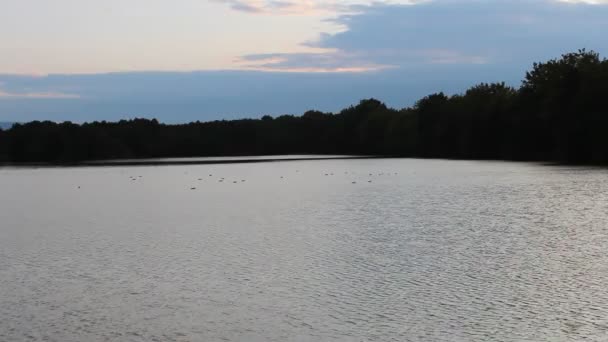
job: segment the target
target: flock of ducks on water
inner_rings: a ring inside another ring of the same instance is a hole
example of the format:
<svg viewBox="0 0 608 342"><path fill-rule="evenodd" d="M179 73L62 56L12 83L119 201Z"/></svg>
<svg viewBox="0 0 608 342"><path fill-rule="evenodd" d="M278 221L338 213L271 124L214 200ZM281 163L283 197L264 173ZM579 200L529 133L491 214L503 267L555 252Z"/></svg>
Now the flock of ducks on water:
<svg viewBox="0 0 608 342"><path fill-rule="evenodd" d="M399 175L397 174L399 173L396 172L392 173L379 173L375 174L377 176L381 176L388 175L386 176L395 175ZM138 176L129 176L130 181L136 181L144 177L140 175ZM245 183L246 181L244 178L239 181L235 180L231 182L234 184L241 183ZM223 183L227 180L224 177L220 177L218 180L219 183ZM324 173L325 178L326 177L330 177L336 175L333 173ZM190 190L195 190L198 188L194 187L190 187ZM373 173L369 173L370 178L375 175ZM199 178L196 180L200 181L203 181L203 178ZM280 176L280 179L285 179L285 176ZM352 180L352 184L357 184L357 182ZM344 172L345 176L349 174L349 172ZM371 179L366 182L371 183L373 183ZM209 177L213 177L213 174L209 174L208 178ZM297 170L296 169L296 173L299 173L301 171ZM82 188L78 185L78 189ZM186 171L184 174L188 174Z"/></svg>
<svg viewBox="0 0 608 342"><path fill-rule="evenodd" d="M396 172L392 173L377 173L376 176L393 175L399 175L397 174L399 173ZM233 184L242 183L246 182L247 181L243 179L239 181L232 181ZM327 177L334 176L334 173L324 173L324 176ZM217 182L221 183L225 182L225 177L221 177ZM195 190L198 188L194 187L191 187L190 190ZM370 178L371 177L375 175L372 173L369 173ZM285 179L285 176L280 176L280 179ZM352 180L352 184L357 184L357 182ZM202 181L203 179L198 177L198 181ZM344 172L345 176L346 175L350 174L348 172ZM209 177L213 177L213 174L209 174ZM371 178L368 182L368 183L372 183L372 182ZM301 172L298 170L296 170L296 174L297 173Z"/></svg>

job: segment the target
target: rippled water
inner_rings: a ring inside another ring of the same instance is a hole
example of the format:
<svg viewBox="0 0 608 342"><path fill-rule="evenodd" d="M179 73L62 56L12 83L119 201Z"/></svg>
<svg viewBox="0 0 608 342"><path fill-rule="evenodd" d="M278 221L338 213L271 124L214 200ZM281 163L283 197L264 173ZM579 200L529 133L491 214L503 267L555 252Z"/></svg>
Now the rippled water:
<svg viewBox="0 0 608 342"><path fill-rule="evenodd" d="M0 341L491 341L608 341L608 170L495 162L394 160L346 160L194 166L0 169Z"/></svg>

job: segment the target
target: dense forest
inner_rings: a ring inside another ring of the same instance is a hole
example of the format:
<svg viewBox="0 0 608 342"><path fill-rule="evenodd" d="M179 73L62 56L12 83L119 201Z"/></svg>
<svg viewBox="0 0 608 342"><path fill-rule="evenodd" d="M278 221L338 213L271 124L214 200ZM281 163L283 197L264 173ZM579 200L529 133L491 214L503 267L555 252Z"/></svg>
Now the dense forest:
<svg viewBox="0 0 608 342"><path fill-rule="evenodd" d="M598 164L608 163L608 61L592 51L581 50L547 62L534 64L517 90L502 83L479 84L458 95L432 94L420 100L410 108L392 109L376 99L364 100L335 114L311 111L299 116L288 115L229 121L199 122L180 125L166 125L155 120L139 119L116 122L93 122L80 125L72 123L36 122L18 124L7 130L0 130L0 163L41 162L62 163L96 159L238 155L306 154L339 154L376 155L433 158L530 160Z"/></svg>

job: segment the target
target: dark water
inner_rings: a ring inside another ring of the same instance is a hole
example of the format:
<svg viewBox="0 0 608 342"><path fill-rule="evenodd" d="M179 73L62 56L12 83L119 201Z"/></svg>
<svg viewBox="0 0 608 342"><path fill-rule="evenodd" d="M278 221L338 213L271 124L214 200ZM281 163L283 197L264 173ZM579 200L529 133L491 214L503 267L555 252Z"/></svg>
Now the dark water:
<svg viewBox="0 0 608 342"><path fill-rule="evenodd" d="M193 166L0 169L0 341L588 341L608 341L608 171L602 169L546 166L518 163L396 160L348 160Z"/></svg>

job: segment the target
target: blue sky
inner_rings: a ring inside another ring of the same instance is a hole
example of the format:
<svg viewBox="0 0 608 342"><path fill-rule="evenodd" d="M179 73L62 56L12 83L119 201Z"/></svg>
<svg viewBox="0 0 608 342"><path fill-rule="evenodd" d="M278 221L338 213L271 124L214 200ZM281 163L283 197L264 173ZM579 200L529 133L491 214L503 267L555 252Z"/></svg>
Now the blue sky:
<svg viewBox="0 0 608 342"><path fill-rule="evenodd" d="M376 97L395 107L408 106L421 97L437 90L455 94L478 82L504 81L516 86L532 63L582 48L593 49L605 56L608 52L608 1L508 0L347 1L233 0L57 0L51 1L3 0L0 16L0 121L24 121L39 119L82 121L109 120L137 117L155 117L166 122L179 122L300 113L308 109L335 111L368 97Z"/></svg>

